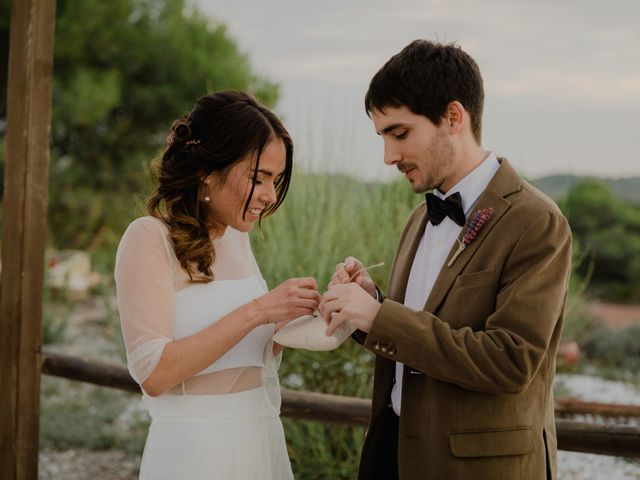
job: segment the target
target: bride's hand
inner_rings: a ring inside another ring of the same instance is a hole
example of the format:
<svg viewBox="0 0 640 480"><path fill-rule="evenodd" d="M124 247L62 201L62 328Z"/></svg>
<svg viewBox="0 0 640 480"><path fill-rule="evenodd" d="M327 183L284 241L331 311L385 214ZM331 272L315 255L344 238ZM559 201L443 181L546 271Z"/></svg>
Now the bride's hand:
<svg viewBox="0 0 640 480"><path fill-rule="evenodd" d="M346 284L351 282L355 282L374 298L377 298L375 284L366 270L364 270L364 266L359 260L354 257L348 256L345 261L337 264L336 269L328 286L327 290L336 285Z"/></svg>
<svg viewBox="0 0 640 480"><path fill-rule="evenodd" d="M259 305L263 308L268 322L279 324L283 322L285 323L298 317L305 315L313 314L317 308L320 300L320 295L317 291L317 285L316 280L312 277L305 277L303 278L293 278L285 281L266 294L257 299ZM284 324L277 326L281 329Z"/></svg>

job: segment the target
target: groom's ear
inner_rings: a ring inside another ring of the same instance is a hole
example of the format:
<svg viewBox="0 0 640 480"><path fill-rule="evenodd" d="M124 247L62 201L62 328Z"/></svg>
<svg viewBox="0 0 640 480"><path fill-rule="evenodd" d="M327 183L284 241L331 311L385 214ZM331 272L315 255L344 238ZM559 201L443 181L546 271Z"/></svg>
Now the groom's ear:
<svg viewBox="0 0 640 480"><path fill-rule="evenodd" d="M458 101L451 101L448 106L443 121L445 127L452 136L462 131L463 127L468 121L468 115L462 104Z"/></svg>

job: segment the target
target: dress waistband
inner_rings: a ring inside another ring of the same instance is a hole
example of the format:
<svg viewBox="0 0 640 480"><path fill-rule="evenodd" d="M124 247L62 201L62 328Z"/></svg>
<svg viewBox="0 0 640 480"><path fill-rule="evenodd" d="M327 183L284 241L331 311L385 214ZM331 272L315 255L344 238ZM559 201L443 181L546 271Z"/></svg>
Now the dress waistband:
<svg viewBox="0 0 640 480"><path fill-rule="evenodd" d="M143 402L153 420L177 418L183 419L188 418L203 420L221 420L272 417L278 417L278 412L269 399L264 386L255 389L227 394L205 395L179 395L165 394L154 398L143 393Z"/></svg>

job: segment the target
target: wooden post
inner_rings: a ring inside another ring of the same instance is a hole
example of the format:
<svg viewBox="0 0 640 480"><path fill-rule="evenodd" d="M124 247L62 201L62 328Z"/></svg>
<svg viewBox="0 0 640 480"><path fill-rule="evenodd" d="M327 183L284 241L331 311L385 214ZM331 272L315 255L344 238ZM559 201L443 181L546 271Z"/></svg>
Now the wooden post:
<svg viewBox="0 0 640 480"><path fill-rule="evenodd" d="M15 0L12 4L7 101L6 163L3 208L2 269L1 276L0 325L0 478L9 480L18 479L37 479L38 465L38 447L42 298L47 197L52 84L53 45L55 18L55 0Z"/></svg>

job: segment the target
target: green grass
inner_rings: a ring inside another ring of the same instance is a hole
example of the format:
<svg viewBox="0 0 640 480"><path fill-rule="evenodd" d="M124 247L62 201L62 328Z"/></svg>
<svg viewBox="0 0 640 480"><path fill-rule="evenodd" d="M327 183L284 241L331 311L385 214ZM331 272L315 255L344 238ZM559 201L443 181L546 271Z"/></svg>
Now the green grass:
<svg viewBox="0 0 640 480"><path fill-rule="evenodd" d="M341 176L301 174L294 178L290 192L283 206L275 215L264 220L262 229L265 238L261 239L260 232L254 232L252 245L263 274L271 287L292 276L314 276L318 281L320 290L324 290L337 263L349 255L357 256L365 265L385 261L385 267L375 270L371 273L376 281L385 286L398 237L409 213L420 200L407 186L399 183L385 184L366 184Z"/></svg>

